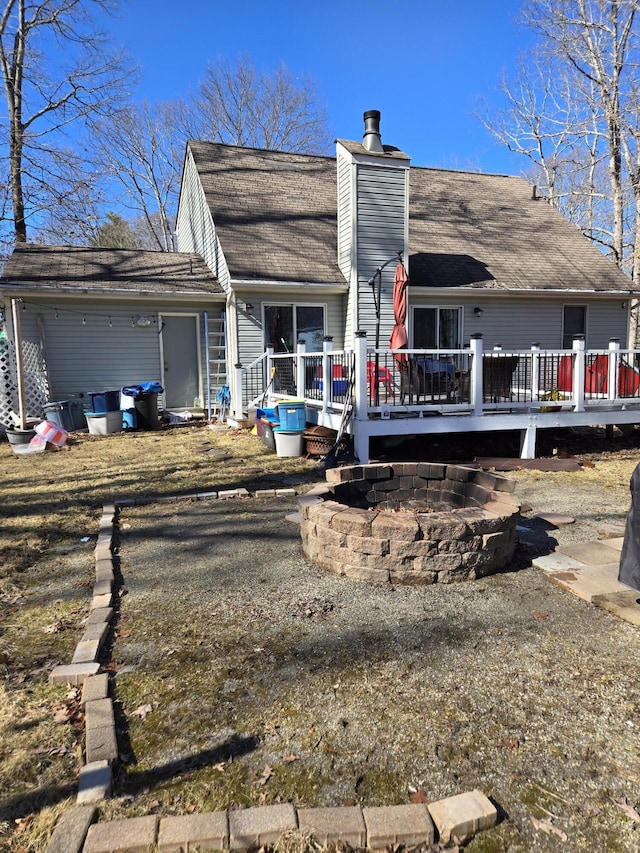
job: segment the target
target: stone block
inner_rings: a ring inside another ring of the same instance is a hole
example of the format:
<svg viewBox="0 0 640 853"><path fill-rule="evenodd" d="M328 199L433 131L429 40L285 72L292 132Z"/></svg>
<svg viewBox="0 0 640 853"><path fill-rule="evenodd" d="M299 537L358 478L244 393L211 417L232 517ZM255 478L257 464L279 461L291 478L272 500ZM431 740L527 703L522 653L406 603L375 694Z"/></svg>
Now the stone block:
<svg viewBox="0 0 640 853"><path fill-rule="evenodd" d="M93 597L104 595L111 594L112 590L112 580L99 580L94 584L93 591Z"/></svg>
<svg viewBox="0 0 640 853"><path fill-rule="evenodd" d="M80 770L77 800L78 804L98 802L108 798L111 792L112 774L111 767L108 761L104 760L84 765Z"/></svg>
<svg viewBox="0 0 640 853"><path fill-rule="evenodd" d="M422 538L429 540L434 540L462 538L467 533L467 526L464 520L460 520L457 515L453 515L449 512L436 512L432 513L419 513L416 518L418 524L422 533Z"/></svg>
<svg viewBox="0 0 640 853"><path fill-rule="evenodd" d="M429 556L437 552L437 543L427 540L419 540L407 542L403 541L390 540L389 551L390 555L404 558L425 557Z"/></svg>
<svg viewBox="0 0 640 853"><path fill-rule="evenodd" d="M372 807L363 807L363 814L367 830L367 847L375 849L379 849L395 844L411 845L426 844L432 845L434 841L434 827L426 805L419 804L396 806Z"/></svg>
<svg viewBox="0 0 640 853"><path fill-rule="evenodd" d="M437 463L428 463L424 462L419 464L419 468L417 472L418 476L431 480L443 480L447 466L445 464Z"/></svg>
<svg viewBox="0 0 640 853"><path fill-rule="evenodd" d="M95 824L89 827L83 853L127 853L148 853L156 841L158 820L158 816L144 816Z"/></svg>
<svg viewBox="0 0 640 853"><path fill-rule="evenodd" d="M439 834L439 841L446 843L454 836L461 840L469 837L480 831L495 826L497 819L497 809L482 792L477 789L429 804L428 809Z"/></svg>
<svg viewBox="0 0 640 853"><path fill-rule="evenodd" d="M459 465L446 465L446 479L466 483L474 480L474 476L477 470L478 469Z"/></svg>
<svg viewBox="0 0 640 853"><path fill-rule="evenodd" d="M385 568L372 568L366 566L342 563L340 574L355 580L360 580L372 583L389 583L390 576L389 569Z"/></svg>
<svg viewBox="0 0 640 853"><path fill-rule="evenodd" d="M345 532L340 532L336 529L329 527L324 527L316 524L316 535L319 542L323 545L331 546L339 548L345 548L348 536Z"/></svg>
<svg viewBox="0 0 640 853"><path fill-rule="evenodd" d="M218 497L218 491L207 491L205 492L200 492L196 493L196 498L199 500L216 500Z"/></svg>
<svg viewBox="0 0 640 853"><path fill-rule="evenodd" d="M432 571L418 570L414 568L408 568L404 569L391 569L389 573L391 583L401 585L430 585L436 582L437 578L437 573Z"/></svg>
<svg viewBox="0 0 640 853"><path fill-rule="evenodd" d="M112 701L107 697L88 701L85 705L86 727L87 731L92 728L115 727L113 708Z"/></svg>
<svg viewBox="0 0 640 853"><path fill-rule="evenodd" d="M298 823L300 831L311 834L317 843L326 844L340 842L354 848L363 848L366 844L366 827L360 806L353 807L327 808L298 808Z"/></svg>
<svg viewBox="0 0 640 853"><path fill-rule="evenodd" d="M99 651L109 633L110 627L109 623L102 622L100 623L92 623L87 625L81 637L80 642L83 643L94 641L98 643L98 649Z"/></svg>
<svg viewBox="0 0 640 853"><path fill-rule="evenodd" d="M157 845L158 853L183 853L183 851L208 850L219 850L228 849L229 841L228 817L226 812L208 813L161 818L160 822Z"/></svg>
<svg viewBox="0 0 640 853"><path fill-rule="evenodd" d="M343 533L364 537L371 535L372 513L365 510L352 509L348 508L334 515L330 525L332 529ZM375 538L385 538L379 536Z"/></svg>
<svg viewBox="0 0 640 853"><path fill-rule="evenodd" d="M346 536L346 537L346 547L350 550L365 554L381 556L388 554L390 549L390 544L388 539L378 539L370 537Z"/></svg>
<svg viewBox="0 0 640 853"><path fill-rule="evenodd" d="M77 645L71 661L72 664L79 664L95 662L97 659L99 651L99 642L96 640L89 640L87 641L80 641Z"/></svg>
<svg viewBox="0 0 640 853"><path fill-rule="evenodd" d="M92 805L75 805L65 809L57 822L46 849L45 853L78 853L82 848L89 829L96 815L97 808Z"/></svg>
<svg viewBox="0 0 640 853"><path fill-rule="evenodd" d="M383 480L391 478L394 474L393 466L382 464L375 465L368 465L360 467L362 472L359 476L372 481L377 480ZM355 467L354 471L358 469Z"/></svg>
<svg viewBox="0 0 640 853"><path fill-rule="evenodd" d="M114 762L118 759L118 754L116 736L114 727L107 726L102 728L87 728L86 735L86 763L90 763L104 760L110 763Z"/></svg>
<svg viewBox="0 0 640 853"><path fill-rule="evenodd" d="M108 696L109 685L107 673L101 673L85 679L83 686L81 698L81 705L84 706L88 702L106 699Z"/></svg>
<svg viewBox="0 0 640 853"><path fill-rule="evenodd" d="M110 608L112 604L112 594L102 594L104 595L93 596L91 605L91 609L94 610L108 608Z"/></svg>
<svg viewBox="0 0 640 853"><path fill-rule="evenodd" d="M259 489L254 492L254 496L257 498L261 498L276 497L276 489ZM162 832L162 824L161 822L160 832Z"/></svg>
<svg viewBox="0 0 640 853"><path fill-rule="evenodd" d="M494 488L496 491L508 493L514 493L516 486L516 481L512 479L496 474Z"/></svg>
<svg viewBox="0 0 640 853"><path fill-rule="evenodd" d="M92 624L97 624L106 622L109 623L113 615L113 607L106 607L104 608L97 608L91 610L85 622L85 626Z"/></svg>
<svg viewBox="0 0 640 853"><path fill-rule="evenodd" d="M477 468L472 478L472 482L490 491L494 490L496 479L495 475Z"/></svg>
<svg viewBox="0 0 640 853"><path fill-rule="evenodd" d="M51 672L48 680L50 684L65 683L77 686L83 684L85 679L98 673L100 669L100 664L96 662L65 665L56 666Z"/></svg>
<svg viewBox="0 0 640 853"><path fill-rule="evenodd" d="M415 570L420 571L443 572L448 571L454 571L462 566L462 555L453 553L455 554L436 554L426 557L416 557L413 561L413 566Z"/></svg>
<svg viewBox="0 0 640 853"><path fill-rule="evenodd" d="M464 537L460 539L443 539L438 544L438 553L464 554L479 550L483 547L483 536L473 536L471 537ZM491 534L494 535L501 535L499 534Z"/></svg>
<svg viewBox="0 0 640 853"><path fill-rule="evenodd" d="M380 493L396 490L400 487L400 479L397 475L383 480L379 480L372 482L372 486L375 492Z"/></svg>
<svg viewBox="0 0 640 853"><path fill-rule="evenodd" d="M408 517L383 513L372 514L374 515L371 525L371 533L375 538L405 541L413 541L418 539L420 528L417 520L414 516Z"/></svg>
<svg viewBox="0 0 640 853"><path fill-rule="evenodd" d="M229 812L229 844L231 849L251 847L255 845L270 844L277 842L282 834L288 831L297 829L297 818L295 809L291 803L248 808Z"/></svg>

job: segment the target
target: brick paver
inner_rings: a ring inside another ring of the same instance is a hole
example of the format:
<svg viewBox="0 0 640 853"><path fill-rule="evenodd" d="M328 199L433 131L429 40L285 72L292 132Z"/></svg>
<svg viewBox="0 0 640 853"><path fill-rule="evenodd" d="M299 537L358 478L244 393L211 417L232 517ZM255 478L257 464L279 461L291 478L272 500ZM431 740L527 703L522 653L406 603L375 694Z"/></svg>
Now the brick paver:
<svg viewBox="0 0 640 853"><path fill-rule="evenodd" d="M242 809L229 812L229 841L231 849L245 848L257 844L275 843L285 831L297 829L297 822L296 813L292 804L283 804Z"/></svg>
<svg viewBox="0 0 640 853"><path fill-rule="evenodd" d="M382 807L364 807L363 814L367 830L367 846L373 848L381 848L391 844L432 844L434 840L434 827L426 806L422 804Z"/></svg>
<svg viewBox="0 0 640 853"><path fill-rule="evenodd" d="M108 673L101 673L85 679L82 690L81 703L83 707L88 702L107 698L109 686L108 677Z"/></svg>
<svg viewBox="0 0 640 853"><path fill-rule="evenodd" d="M182 851L205 850L220 850L228 848L229 838L228 818L226 812L211 813L161 818L157 844L159 853L182 853Z"/></svg>
<svg viewBox="0 0 640 853"><path fill-rule="evenodd" d="M99 643L97 640L81 641L77 645L71 661L72 664L77 664L90 663L97 660L99 649Z"/></svg>
<svg viewBox="0 0 640 853"><path fill-rule="evenodd" d="M142 817L120 820L90 826L82 853L126 853L148 853L156 839L157 826L158 820L157 816Z"/></svg>
<svg viewBox="0 0 640 853"><path fill-rule="evenodd" d="M427 807L438 830L440 841L447 843L453 836L463 839L485 829L493 827L497 821L497 810L491 801L478 789L461 794L431 804Z"/></svg>
<svg viewBox="0 0 640 853"><path fill-rule="evenodd" d="M96 807L92 805L82 805L78 806L71 806L64 811L57 823L46 849L46 853L78 853L82 848L88 830L96 814Z"/></svg>
<svg viewBox="0 0 640 853"><path fill-rule="evenodd" d="M365 846L367 837L366 828L361 808L357 807L325 808L304 808L298 809L298 823L300 831L312 834L315 840L323 844L340 841L349 845L354 848L360 848Z"/></svg>
<svg viewBox="0 0 640 853"><path fill-rule="evenodd" d="M85 679L90 676L96 675L100 669L100 664L96 662L91 663L73 664L56 666L51 672L49 676L49 684L62 683L67 683L73 685L82 685Z"/></svg>
<svg viewBox="0 0 640 853"><path fill-rule="evenodd" d="M111 792L112 772L111 767L108 761L103 760L90 763L85 765L80 769L77 799L78 804L99 802L109 797Z"/></svg>

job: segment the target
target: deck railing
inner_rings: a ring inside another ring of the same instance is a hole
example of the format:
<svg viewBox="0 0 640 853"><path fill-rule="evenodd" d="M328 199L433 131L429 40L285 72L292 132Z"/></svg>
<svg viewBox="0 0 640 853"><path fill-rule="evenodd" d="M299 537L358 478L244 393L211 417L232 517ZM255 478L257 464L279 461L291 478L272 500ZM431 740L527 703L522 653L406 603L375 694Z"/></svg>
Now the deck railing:
<svg viewBox="0 0 640 853"><path fill-rule="evenodd" d="M322 352L307 352L304 343L299 343L295 353L276 353L270 348L247 368L237 364L232 414L240 418L248 407L259 405L266 395L272 398L304 398L310 407L325 412L339 413L352 406L358 419L442 412L480 415L502 412L584 411L590 407L621 406L632 398L640 402L640 351L621 350L618 340L612 340L606 350L586 350L583 337L576 338L571 350L545 350L535 343L529 350L483 349L482 336L472 336L469 348L444 350L376 350L368 346L365 333L358 333L354 350L334 350L330 339L325 340Z"/></svg>

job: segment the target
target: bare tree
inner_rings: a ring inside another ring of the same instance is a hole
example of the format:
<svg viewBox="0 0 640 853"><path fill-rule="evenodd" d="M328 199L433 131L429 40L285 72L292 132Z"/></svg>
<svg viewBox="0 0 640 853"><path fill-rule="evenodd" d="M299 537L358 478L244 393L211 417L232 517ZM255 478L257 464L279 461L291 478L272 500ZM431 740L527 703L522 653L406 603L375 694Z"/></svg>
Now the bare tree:
<svg viewBox="0 0 640 853"><path fill-rule="evenodd" d="M310 78L295 76L282 64L271 72L257 70L250 56L244 55L234 64L220 58L215 65L209 65L194 102L193 135L204 140L222 142L234 145L310 153L326 153L332 140L327 131L327 111Z"/></svg>
<svg viewBox="0 0 640 853"><path fill-rule="evenodd" d="M152 105L145 101L139 104L129 104L108 117L94 124L93 136L98 158L102 166L121 187L120 201L140 218L146 233L145 244L168 252L175 249L174 216L186 140L180 125L181 103L159 103Z"/></svg>
<svg viewBox="0 0 640 853"><path fill-rule="evenodd" d="M105 35L96 27L94 13L111 11L115 5L109 0L5 0L0 25L0 59L6 99L6 156L11 190L13 231L16 241L27 241L27 221L40 216L74 194L72 177L79 156L71 151L66 135L69 128L97 113L108 112L130 76L122 55L107 52Z"/></svg>

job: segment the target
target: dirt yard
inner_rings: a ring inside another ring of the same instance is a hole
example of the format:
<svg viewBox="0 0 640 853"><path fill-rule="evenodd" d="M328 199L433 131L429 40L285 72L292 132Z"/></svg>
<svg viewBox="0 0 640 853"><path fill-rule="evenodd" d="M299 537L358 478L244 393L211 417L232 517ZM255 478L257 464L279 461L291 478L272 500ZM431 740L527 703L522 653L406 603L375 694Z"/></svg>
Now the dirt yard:
<svg viewBox="0 0 640 853"><path fill-rule="evenodd" d="M121 761L115 797L101 809L104 818L150 813L173 814L287 800L299 805L386 804L436 799L479 786L501 809L501 825L467 845L468 851L640 851L638 716L640 694L632 664L640 655L640 632L555 587L531 566L531 547L520 547L508 572L478 582L420 588L372 586L322 573L301 556L297 526L285 518L296 506L286 499L159 503L122 510L119 521L122 592L116 635L109 654L119 718ZM96 514L101 502L130 492L162 494L245 485L250 488L295 484L299 491L322 475L314 461L276 459L251 437L184 428L128 440L77 441L66 453L47 453L37 462L14 458L0 446L5 473L3 505L9 508L4 528L0 659L4 676L0 701L1 760L0 850L43 851L56 814L72 799L82 741L82 721L75 696L45 683L53 662L70 660L89 601ZM629 504L628 478L640 458L634 439L619 439L607 450L590 445L581 458L594 465L570 474L515 471L518 497L535 512L555 510L575 516L575 524L541 533L538 547L596 538L599 523L623 523ZM30 543L28 561L18 558L23 543Z"/></svg>

